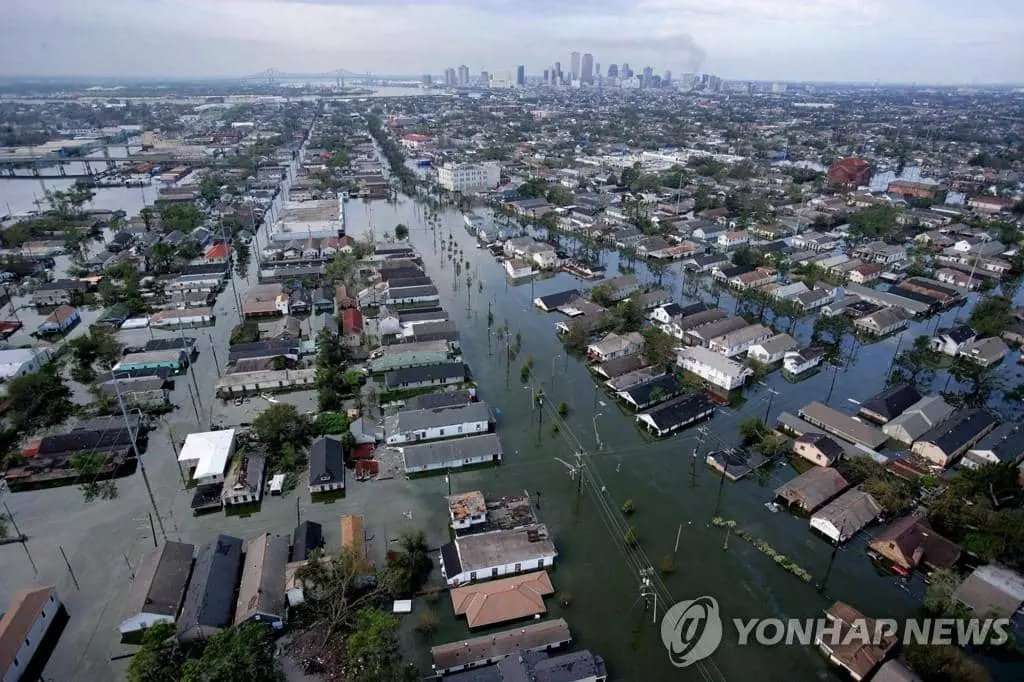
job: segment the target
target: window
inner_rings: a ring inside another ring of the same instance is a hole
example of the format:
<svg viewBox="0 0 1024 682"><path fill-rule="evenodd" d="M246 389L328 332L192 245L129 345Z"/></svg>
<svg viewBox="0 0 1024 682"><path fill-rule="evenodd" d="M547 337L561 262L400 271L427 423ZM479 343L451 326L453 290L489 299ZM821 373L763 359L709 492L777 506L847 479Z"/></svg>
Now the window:
<svg viewBox="0 0 1024 682"><path fill-rule="evenodd" d="M26 647L30 647L31 645L30 641L27 637L25 640L25 645Z"/></svg>
<svg viewBox="0 0 1024 682"><path fill-rule="evenodd" d="M477 574L475 571L470 573L470 579L471 581L476 580L477 576Z"/></svg>
<svg viewBox="0 0 1024 682"><path fill-rule="evenodd" d="M440 429L440 435L443 436L445 435L445 431L442 427L442 429Z"/></svg>
<svg viewBox="0 0 1024 682"><path fill-rule="evenodd" d="M540 568L544 566L544 558L540 558L539 560L538 558L538 568Z"/></svg>
<svg viewBox="0 0 1024 682"><path fill-rule="evenodd" d="M521 571L521 563L516 563L514 566L514 571L518 573L519 572Z"/></svg>
<svg viewBox="0 0 1024 682"><path fill-rule="evenodd" d="M497 567L493 567L495 568L492 568L492 577L497 577L499 573L499 569Z"/></svg>

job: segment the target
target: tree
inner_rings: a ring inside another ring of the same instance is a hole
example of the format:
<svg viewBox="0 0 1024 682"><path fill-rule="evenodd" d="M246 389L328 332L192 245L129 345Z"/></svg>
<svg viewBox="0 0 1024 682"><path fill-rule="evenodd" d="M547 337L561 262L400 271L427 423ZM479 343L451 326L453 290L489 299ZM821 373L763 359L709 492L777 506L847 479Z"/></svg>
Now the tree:
<svg viewBox="0 0 1024 682"><path fill-rule="evenodd" d="M903 654L912 669L918 673L924 682L989 682L991 678L984 666L968 657L963 650L954 645L924 645L912 643L903 648Z"/></svg>
<svg viewBox="0 0 1024 682"><path fill-rule="evenodd" d="M157 242L152 248L149 258L149 262L156 273L165 273L170 271L174 263L176 252L175 248L170 244L163 242Z"/></svg>
<svg viewBox="0 0 1024 682"><path fill-rule="evenodd" d="M199 189L200 195L207 203L212 204L218 201L221 195L221 189L222 183L220 178L214 175L208 175L200 182Z"/></svg>
<svg viewBox="0 0 1024 682"><path fill-rule="evenodd" d="M212 636L207 643L200 658L187 660L182 668L181 682L278 682L284 678L274 658L274 647L271 637L271 630L262 623L248 622L224 630Z"/></svg>
<svg viewBox="0 0 1024 682"><path fill-rule="evenodd" d="M566 206L574 202L574 196L571 190L559 184L557 184L550 187L547 192L546 197L548 202L557 206Z"/></svg>
<svg viewBox="0 0 1024 682"><path fill-rule="evenodd" d="M642 293L637 291L627 299L619 303L616 308L616 315L618 319L618 328L620 332L634 332L640 330L643 324L645 313L642 302Z"/></svg>
<svg viewBox="0 0 1024 682"><path fill-rule="evenodd" d="M628 547L633 548L638 545L638 540L636 532L633 526L629 526L623 537L624 542Z"/></svg>
<svg viewBox="0 0 1024 682"><path fill-rule="evenodd" d="M295 406L287 403L277 403L270 405L259 415L253 420L252 427L253 431L272 453L280 450L286 443L299 447L305 447L312 435L312 427L307 416L299 413Z"/></svg>
<svg viewBox="0 0 1024 682"><path fill-rule="evenodd" d="M409 228L405 224L399 223L394 227L394 233L396 240L402 241L407 239L409 235Z"/></svg>
<svg viewBox="0 0 1024 682"><path fill-rule="evenodd" d="M930 573L923 603L927 611L937 616L951 615L955 612L956 602L953 596L961 581L959 576L954 570L941 568Z"/></svg>
<svg viewBox="0 0 1024 682"><path fill-rule="evenodd" d="M17 430L29 431L42 426L53 426L61 423L73 413L74 406L70 399L71 391L62 381L53 363L44 366L34 373L14 378L8 382L7 402L9 419Z"/></svg>
<svg viewBox="0 0 1024 682"><path fill-rule="evenodd" d="M422 612L415 627L418 632L425 635L433 634L437 629L439 625L439 618L435 610L429 608Z"/></svg>
<svg viewBox="0 0 1024 682"><path fill-rule="evenodd" d="M318 408L322 411L336 411L341 409L344 396L349 395L352 387L346 378L345 367L345 350L325 327L319 332L317 340L318 355L316 360L315 381L318 392Z"/></svg>
<svg viewBox="0 0 1024 682"><path fill-rule="evenodd" d="M237 276L242 277L247 277L249 264L251 259L251 250L248 244L237 238L233 243L234 259L234 270Z"/></svg>
<svg viewBox="0 0 1024 682"><path fill-rule="evenodd" d="M357 613L355 626L348 638L346 647L350 670L350 678L354 682L388 682L401 680L416 679L417 675L401 662L398 649L397 633L399 626L398 618L380 609L374 608L364 608Z"/></svg>
<svg viewBox="0 0 1024 682"><path fill-rule="evenodd" d="M731 256L732 263L737 266L756 267L762 265L764 261L764 256L756 249L748 245L744 245L736 249Z"/></svg>
<svg viewBox="0 0 1024 682"><path fill-rule="evenodd" d="M185 652L179 647L174 625L170 623L159 623L144 630L142 635L141 648L132 658L127 671L128 682L178 682L181 678L181 667L186 658Z"/></svg>
<svg viewBox="0 0 1024 682"><path fill-rule="evenodd" d="M105 471L108 465L108 457L105 453L83 452L77 452L72 455L70 459L71 468L76 472L76 480L82 481L79 486L85 502L91 502L97 499L107 500L116 498L118 494L116 483L110 479L99 481L99 476L105 473L111 473Z"/></svg>
<svg viewBox="0 0 1024 682"><path fill-rule="evenodd" d="M635 505L632 499L628 499L622 504L620 509L623 515L630 516L635 513L636 509Z"/></svg>
<svg viewBox="0 0 1024 682"><path fill-rule="evenodd" d="M92 327L87 335L76 337L68 340L65 344L75 362L75 366L71 370L72 376L76 381L91 382L95 377L95 364L99 362L108 367L116 363L121 355L121 345L109 330L99 327Z"/></svg>
<svg viewBox="0 0 1024 682"><path fill-rule="evenodd" d="M941 364L941 356L931 348L931 338L925 334L916 338L911 348L900 353L895 360L893 373L890 379L892 383L899 383L904 382L911 383L922 389L927 389Z"/></svg>
<svg viewBox="0 0 1024 682"><path fill-rule="evenodd" d="M980 336L1000 336L1009 324L1012 314L1012 302L1008 299L1001 296L984 296L975 306L969 319L969 325Z"/></svg>
<svg viewBox="0 0 1024 682"><path fill-rule="evenodd" d="M850 216L851 234L867 239L882 239L888 236L895 226L895 219L898 212L894 207L883 205L874 205L866 208Z"/></svg>
<svg viewBox="0 0 1024 682"><path fill-rule="evenodd" d="M410 596L415 595L425 582L432 568L432 562L429 556L425 533L421 530L402 532L397 544L400 551L389 557L386 570L387 582L394 594L401 596Z"/></svg>
<svg viewBox="0 0 1024 682"><path fill-rule="evenodd" d="M568 415L570 407L566 401L562 401L558 404L557 411L560 417L564 418Z"/></svg>
<svg viewBox="0 0 1024 682"><path fill-rule="evenodd" d="M667 365L674 362L674 349L676 344L674 338L657 327L651 326L642 330L643 342L642 353L647 362L656 365Z"/></svg>
<svg viewBox="0 0 1024 682"><path fill-rule="evenodd" d="M346 414L342 412L322 412L316 416L313 426L313 430L316 435L339 435L348 433L350 424L349 420Z"/></svg>
<svg viewBox="0 0 1024 682"><path fill-rule="evenodd" d="M162 228L165 233L177 231L187 234L202 224L203 216L199 208L192 203L175 203L164 206L160 210Z"/></svg>
<svg viewBox="0 0 1024 682"><path fill-rule="evenodd" d="M757 443L767 435L768 431L767 427L764 422L760 417L750 417L743 420L740 425L739 431L744 443Z"/></svg>

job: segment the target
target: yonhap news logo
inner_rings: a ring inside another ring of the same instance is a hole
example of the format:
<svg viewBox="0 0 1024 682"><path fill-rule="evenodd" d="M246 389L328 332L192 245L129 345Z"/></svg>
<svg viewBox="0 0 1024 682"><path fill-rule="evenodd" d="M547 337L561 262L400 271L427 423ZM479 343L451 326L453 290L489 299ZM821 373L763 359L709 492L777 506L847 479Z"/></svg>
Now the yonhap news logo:
<svg viewBox="0 0 1024 682"><path fill-rule="evenodd" d="M837 603L825 618L773 618L731 619L738 646L815 645L830 649L839 646L908 644L974 646L985 644L998 646L1010 640L1010 620L1006 618L974 619L946 618L897 620L888 618L871 619L860 615L849 606ZM692 665L712 655L722 643L725 629L717 600L710 596L675 603L665 614L661 624L661 637L673 665L682 668Z"/></svg>

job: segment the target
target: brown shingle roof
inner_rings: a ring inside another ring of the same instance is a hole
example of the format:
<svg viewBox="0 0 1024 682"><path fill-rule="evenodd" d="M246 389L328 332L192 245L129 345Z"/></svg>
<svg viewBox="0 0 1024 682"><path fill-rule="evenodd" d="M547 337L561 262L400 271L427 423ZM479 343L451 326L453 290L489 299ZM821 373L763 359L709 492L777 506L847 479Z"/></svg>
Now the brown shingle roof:
<svg viewBox="0 0 1024 682"><path fill-rule="evenodd" d="M871 671L883 661L897 642L896 637L891 635L882 636L878 644L867 644L862 636L848 636L855 622L869 633L877 632L874 619L867 618L853 607L843 602L837 601L827 610L826 615L830 621L841 621L840 632L829 638L827 631L823 642L831 651L831 656L858 675L858 679L866 678Z"/></svg>
<svg viewBox="0 0 1024 682"><path fill-rule="evenodd" d="M455 615L466 614L469 628L485 626L528 617L546 612L543 597L552 593L553 588L546 570L470 586L454 588L450 591Z"/></svg>
<svg viewBox="0 0 1024 682"><path fill-rule="evenodd" d="M7 671L11 666L26 637L31 630L46 603L55 590L54 586L28 588L18 592L12 600L0 623L0 670Z"/></svg>

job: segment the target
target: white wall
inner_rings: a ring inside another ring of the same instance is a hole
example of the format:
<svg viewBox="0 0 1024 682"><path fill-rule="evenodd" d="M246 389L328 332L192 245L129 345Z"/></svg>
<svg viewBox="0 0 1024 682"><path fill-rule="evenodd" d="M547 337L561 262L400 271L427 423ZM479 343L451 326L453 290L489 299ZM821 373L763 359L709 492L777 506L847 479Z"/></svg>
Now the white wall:
<svg viewBox="0 0 1024 682"><path fill-rule="evenodd" d="M510 575L514 575L552 566L556 556L552 554L527 560L519 563L519 570L516 569L517 564L513 563L489 567L475 571L465 571L455 576L448 576L447 581L448 585L453 586Z"/></svg>
<svg viewBox="0 0 1024 682"><path fill-rule="evenodd" d="M119 630L121 634L135 632L152 627L160 623L175 623L175 617L163 614L142 613L131 616L120 623Z"/></svg>
<svg viewBox="0 0 1024 682"><path fill-rule="evenodd" d="M17 682L28 665L53 622L61 606L61 602L55 589L49 600L44 605L40 613L18 651L12 664L5 672L3 682Z"/></svg>
<svg viewBox="0 0 1024 682"><path fill-rule="evenodd" d="M459 424L447 425L443 427L434 427L429 429L393 434L387 438L387 444L413 443L476 433L486 433L489 429L489 421L478 421Z"/></svg>

